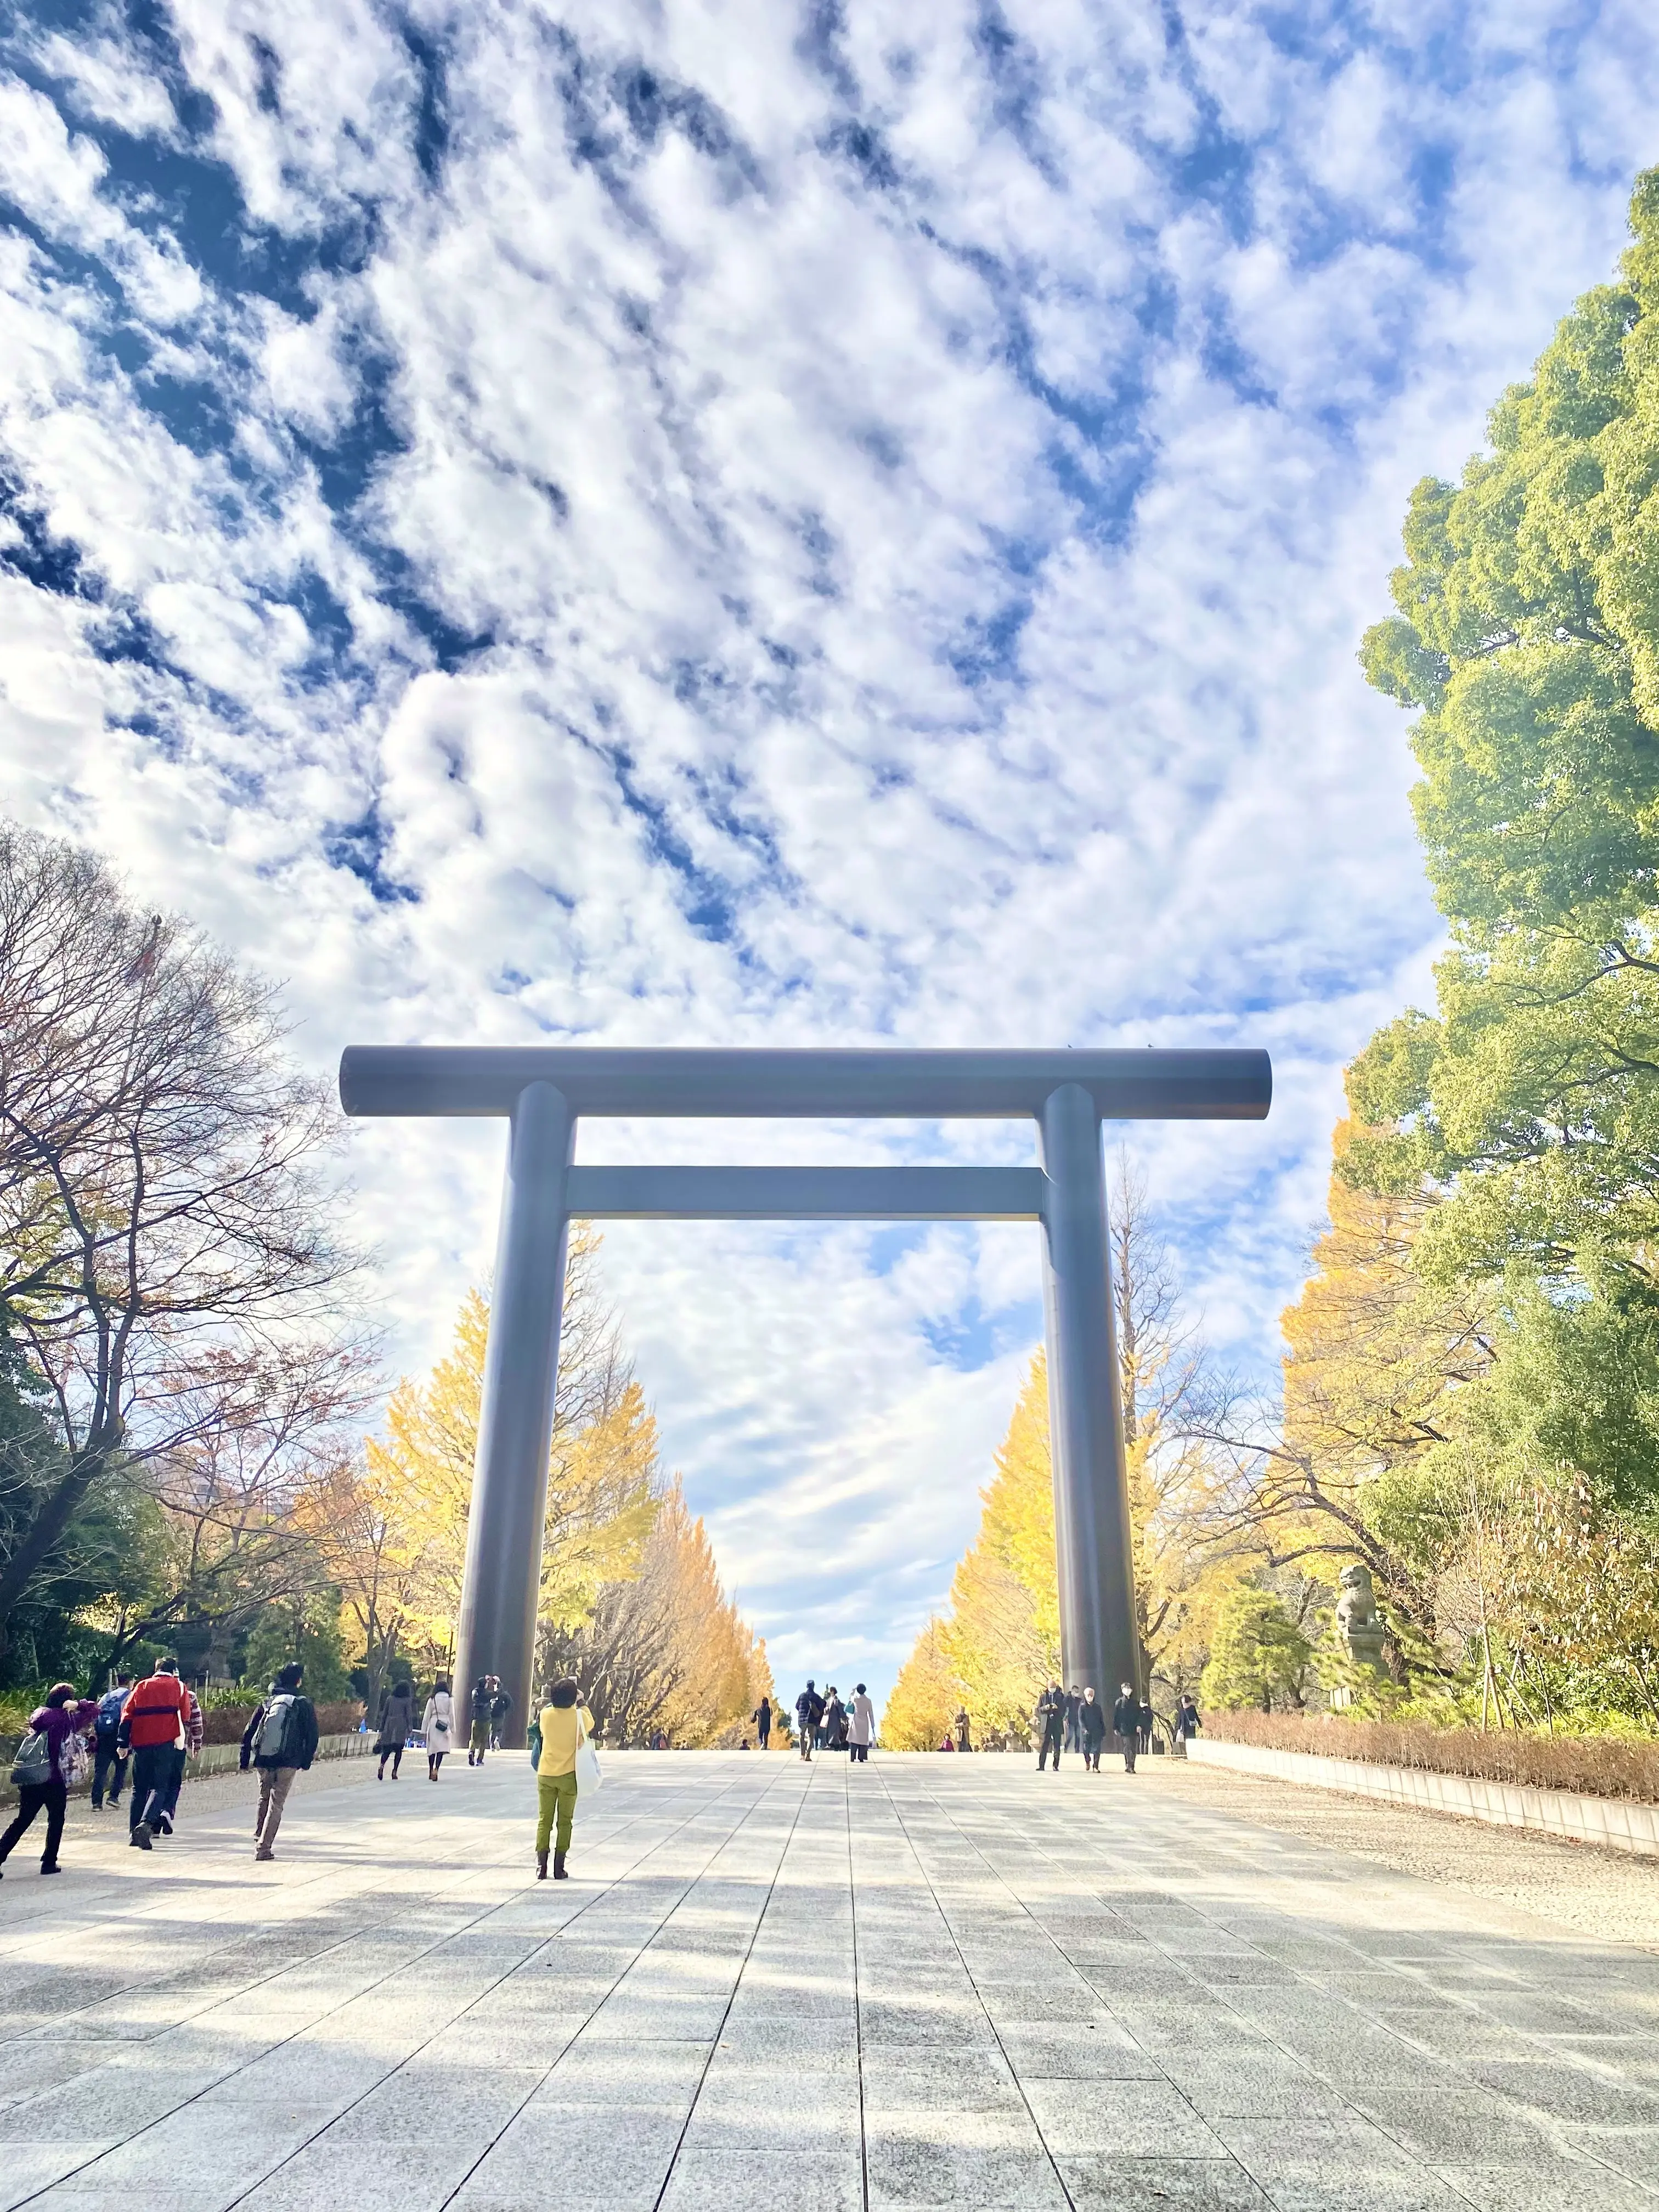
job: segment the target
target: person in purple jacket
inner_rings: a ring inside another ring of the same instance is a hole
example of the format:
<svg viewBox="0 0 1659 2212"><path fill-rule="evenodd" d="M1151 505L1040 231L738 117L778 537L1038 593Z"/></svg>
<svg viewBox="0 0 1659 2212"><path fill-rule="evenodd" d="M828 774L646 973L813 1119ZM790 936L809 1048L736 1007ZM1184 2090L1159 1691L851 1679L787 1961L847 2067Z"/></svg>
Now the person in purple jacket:
<svg viewBox="0 0 1659 2212"><path fill-rule="evenodd" d="M41 1781L20 1780L18 1813L0 1838L0 1866L44 1808L47 1819L45 1850L41 1863L42 1875L55 1875L60 1871L58 1856L64 1823L67 1798L66 1756L73 1736L90 1735L97 1719L97 1702L79 1698L73 1684L61 1683L52 1689L43 1705L30 1717L28 1729L46 1738L48 1775Z"/></svg>

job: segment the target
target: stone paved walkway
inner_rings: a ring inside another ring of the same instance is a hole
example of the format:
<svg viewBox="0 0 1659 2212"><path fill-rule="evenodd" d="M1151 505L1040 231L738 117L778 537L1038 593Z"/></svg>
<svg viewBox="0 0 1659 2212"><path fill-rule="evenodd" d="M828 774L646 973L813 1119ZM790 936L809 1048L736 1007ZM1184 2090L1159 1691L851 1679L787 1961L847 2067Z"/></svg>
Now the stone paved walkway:
<svg viewBox="0 0 1659 2212"><path fill-rule="evenodd" d="M787 1756L620 1756L577 1830L576 1881L529 1881L531 1781L523 1755L386 1786L359 1781L294 1800L276 1866L252 1865L243 1809L205 1813L146 1857L111 1833L75 1837L65 1876L43 1883L21 1852L0 1887L0 2204L70 2212L580 2212L581 2208L844 2212L884 2207L1363 2208L1627 2208L1659 2197L1659 1958L1516 1916L1482 1913L1467 1895L1195 1805L1152 1773L1038 1777L1024 1759L879 1757L862 1770Z"/></svg>

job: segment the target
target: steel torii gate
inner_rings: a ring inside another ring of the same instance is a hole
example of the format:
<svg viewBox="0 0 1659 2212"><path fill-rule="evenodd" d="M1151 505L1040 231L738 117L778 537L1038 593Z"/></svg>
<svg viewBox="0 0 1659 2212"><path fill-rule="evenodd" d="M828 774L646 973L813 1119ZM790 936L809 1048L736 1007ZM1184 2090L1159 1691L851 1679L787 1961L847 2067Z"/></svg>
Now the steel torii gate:
<svg viewBox="0 0 1659 2212"><path fill-rule="evenodd" d="M341 1057L339 1096L351 1116L502 1116L511 1122L455 1663L458 1705L477 1674L496 1673L514 1697L510 1740L522 1744L527 1722L569 1219L1024 1219L1042 1224L1063 1676L1099 1689L1140 1679L1121 1419L1117 1383L1101 1124L1103 1119L1262 1119L1271 1105L1271 1062L1261 1051L907 1050L352 1047ZM1041 1167L576 1167L572 1158L581 1116L1031 1119L1039 1132Z"/></svg>

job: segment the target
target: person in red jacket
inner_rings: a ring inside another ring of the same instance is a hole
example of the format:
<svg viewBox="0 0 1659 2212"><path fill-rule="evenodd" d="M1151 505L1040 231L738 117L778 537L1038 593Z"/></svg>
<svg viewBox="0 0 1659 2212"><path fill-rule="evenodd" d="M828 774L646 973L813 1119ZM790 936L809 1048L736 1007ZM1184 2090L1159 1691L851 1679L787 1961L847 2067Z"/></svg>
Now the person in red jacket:
<svg viewBox="0 0 1659 2212"><path fill-rule="evenodd" d="M130 1801L130 1844L150 1850L154 1832L167 1832L167 1796L174 1774L174 1747L187 1739L191 1695L179 1679L177 1659L167 1658L159 1662L156 1672L135 1686L123 1712L118 1741L124 1750L130 1745L133 1754Z"/></svg>

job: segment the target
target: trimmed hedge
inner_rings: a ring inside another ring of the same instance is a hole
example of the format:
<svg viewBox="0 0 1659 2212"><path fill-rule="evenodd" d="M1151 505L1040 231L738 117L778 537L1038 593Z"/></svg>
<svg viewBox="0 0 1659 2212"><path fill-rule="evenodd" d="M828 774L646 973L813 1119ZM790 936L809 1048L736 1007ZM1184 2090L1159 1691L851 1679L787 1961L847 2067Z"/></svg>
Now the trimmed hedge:
<svg viewBox="0 0 1659 2212"><path fill-rule="evenodd" d="M253 1699L243 1704L218 1705L204 1710L204 1740L206 1744L238 1743L258 1703ZM324 1736L356 1732L365 1710L360 1701L344 1700L320 1704L316 1707L319 1734Z"/></svg>
<svg viewBox="0 0 1659 2212"><path fill-rule="evenodd" d="M1589 1796L1659 1802L1659 1742L1616 1738L1547 1736L1511 1730L1483 1731L1348 1719L1338 1715L1263 1714L1243 1710L1206 1714L1203 1734L1218 1741L1479 1778L1527 1787L1550 1788Z"/></svg>

